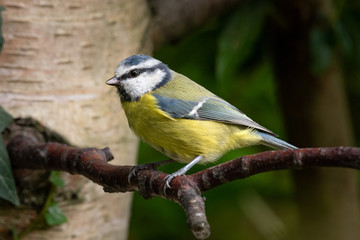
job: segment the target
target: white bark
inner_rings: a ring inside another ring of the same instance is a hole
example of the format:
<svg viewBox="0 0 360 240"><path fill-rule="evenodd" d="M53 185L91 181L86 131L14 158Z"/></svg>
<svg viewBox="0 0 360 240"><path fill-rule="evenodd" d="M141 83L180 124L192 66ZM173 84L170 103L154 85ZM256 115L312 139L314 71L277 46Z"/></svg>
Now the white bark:
<svg viewBox="0 0 360 240"><path fill-rule="evenodd" d="M5 44L0 56L0 104L15 117L31 116L62 135L75 145L102 148L109 145L115 157L113 164L135 164L137 148L137 140L128 128L126 119L121 109L119 99L114 88L107 86L104 82L113 75L114 69L121 60L130 55L137 53L151 53L151 44L147 44L150 13L145 0L74 0L70 1L36 0L0 0L0 5L5 7L6 11L2 12ZM75 203L68 200L59 203L70 222L46 231L36 231L28 235L27 239L125 239L127 234L131 194L108 194L93 183L83 179L79 182L79 178L68 175L66 179L68 187L80 192L79 202Z"/></svg>

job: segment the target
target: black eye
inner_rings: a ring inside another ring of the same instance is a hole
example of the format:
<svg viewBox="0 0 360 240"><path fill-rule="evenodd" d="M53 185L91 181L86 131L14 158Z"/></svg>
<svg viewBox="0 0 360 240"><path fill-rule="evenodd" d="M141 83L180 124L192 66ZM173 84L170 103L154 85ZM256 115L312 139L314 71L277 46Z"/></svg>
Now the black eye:
<svg viewBox="0 0 360 240"><path fill-rule="evenodd" d="M140 72L138 69L134 69L129 72L130 77L134 78L138 76L139 76Z"/></svg>

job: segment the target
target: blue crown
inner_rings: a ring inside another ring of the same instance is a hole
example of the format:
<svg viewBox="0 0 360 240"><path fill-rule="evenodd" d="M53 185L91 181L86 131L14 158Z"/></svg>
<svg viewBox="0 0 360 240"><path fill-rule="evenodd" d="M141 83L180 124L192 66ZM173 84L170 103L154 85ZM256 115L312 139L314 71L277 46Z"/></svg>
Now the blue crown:
<svg viewBox="0 0 360 240"><path fill-rule="evenodd" d="M129 57L124 60L123 61L124 66L132 66L137 65L142 62L144 62L150 59L154 59L150 56L146 55L133 55Z"/></svg>

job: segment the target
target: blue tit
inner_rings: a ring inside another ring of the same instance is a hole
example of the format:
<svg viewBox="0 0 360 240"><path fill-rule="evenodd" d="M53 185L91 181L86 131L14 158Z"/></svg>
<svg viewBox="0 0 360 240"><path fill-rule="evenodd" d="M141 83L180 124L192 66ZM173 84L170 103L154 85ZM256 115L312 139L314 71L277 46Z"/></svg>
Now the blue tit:
<svg viewBox="0 0 360 240"><path fill-rule="evenodd" d="M234 106L183 75L172 70L165 64L158 60L146 55L133 55L122 61L115 70L115 75L105 83L116 87L130 127L134 132L143 141L172 159L188 165L167 176L165 188L174 177L185 174L194 164L201 163L213 162L229 151L235 149L253 145L263 144L276 149L296 149L296 147L277 138L275 134L252 120Z"/></svg>

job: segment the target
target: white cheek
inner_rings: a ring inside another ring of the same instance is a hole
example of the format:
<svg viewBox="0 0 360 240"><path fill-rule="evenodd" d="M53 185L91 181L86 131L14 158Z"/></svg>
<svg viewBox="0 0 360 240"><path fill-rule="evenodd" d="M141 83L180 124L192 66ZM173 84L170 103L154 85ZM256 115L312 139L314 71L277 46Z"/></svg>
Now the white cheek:
<svg viewBox="0 0 360 240"><path fill-rule="evenodd" d="M145 93L150 91L154 89L156 85L160 83L165 76L164 72L158 69L159 70L157 70L153 72L145 72L143 73L139 76L138 77L122 81L122 85L127 94L130 96L132 101L136 99Z"/></svg>

